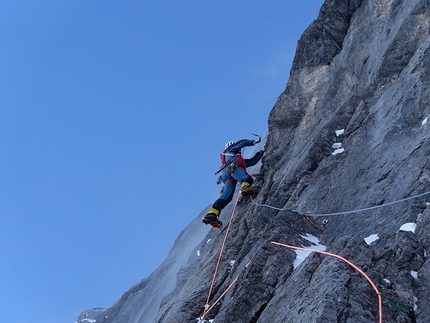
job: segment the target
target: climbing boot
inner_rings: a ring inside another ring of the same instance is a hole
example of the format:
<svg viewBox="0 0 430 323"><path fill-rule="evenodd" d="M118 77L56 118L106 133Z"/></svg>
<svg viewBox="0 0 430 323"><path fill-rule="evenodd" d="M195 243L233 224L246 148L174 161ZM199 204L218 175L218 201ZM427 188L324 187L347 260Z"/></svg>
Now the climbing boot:
<svg viewBox="0 0 430 323"><path fill-rule="evenodd" d="M208 224L209 224L216 228L221 228L223 224L218 218L220 211L214 208L212 208L208 213L207 215L202 218L202 222L207 225Z"/></svg>
<svg viewBox="0 0 430 323"><path fill-rule="evenodd" d="M258 195L259 191L259 189L251 187L251 185L247 182L242 182L240 190L242 195L244 196L251 195L254 197L255 197Z"/></svg>

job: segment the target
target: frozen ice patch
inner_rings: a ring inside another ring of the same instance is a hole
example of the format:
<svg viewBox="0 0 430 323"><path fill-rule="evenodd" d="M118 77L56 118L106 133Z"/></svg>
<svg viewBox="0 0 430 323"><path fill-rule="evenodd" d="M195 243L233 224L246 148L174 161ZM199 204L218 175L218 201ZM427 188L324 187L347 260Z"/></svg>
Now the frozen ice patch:
<svg viewBox="0 0 430 323"><path fill-rule="evenodd" d="M229 266L227 268L228 272L231 272L233 269L236 261L234 260L230 260L229 262Z"/></svg>
<svg viewBox="0 0 430 323"><path fill-rule="evenodd" d="M388 284L391 284L391 281L389 279L385 278L382 280Z"/></svg>
<svg viewBox="0 0 430 323"><path fill-rule="evenodd" d="M341 149L336 149L332 154L332 155L336 155L344 152L344 148L339 148Z"/></svg>
<svg viewBox="0 0 430 323"><path fill-rule="evenodd" d="M334 143L332 146L332 148L336 148L334 149L341 148L342 147L342 143Z"/></svg>
<svg viewBox="0 0 430 323"><path fill-rule="evenodd" d="M365 238L364 237L365 242L369 245L373 242L379 239L379 238L378 234L374 234L369 236Z"/></svg>
<svg viewBox="0 0 430 323"><path fill-rule="evenodd" d="M301 235L301 237L311 242L315 245L319 245L321 246L318 238L308 233L305 236ZM315 248L315 249L320 250L325 250L325 246L322 247L324 247L323 249L319 249Z"/></svg>
<svg viewBox="0 0 430 323"><path fill-rule="evenodd" d="M213 323L214 321L214 319L206 320L199 317L199 318L196 319L197 323Z"/></svg>
<svg viewBox="0 0 430 323"><path fill-rule="evenodd" d="M301 250L295 250L296 256L293 266L294 266L294 269L298 267L306 258L310 253L309 251Z"/></svg>
<svg viewBox="0 0 430 323"><path fill-rule="evenodd" d="M418 273L415 271L410 271L411 276L415 279L418 279Z"/></svg>
<svg viewBox="0 0 430 323"><path fill-rule="evenodd" d="M410 231L414 233L416 228L416 223L407 223L403 224L400 228L399 231Z"/></svg>
<svg viewBox="0 0 430 323"><path fill-rule="evenodd" d="M345 130L343 129L339 129L341 130L335 130L336 136L339 136L344 134Z"/></svg>
<svg viewBox="0 0 430 323"><path fill-rule="evenodd" d="M305 236L301 235L301 237L311 242L313 246L309 248L322 251L326 250L326 246L320 244L319 239L311 234L307 233ZM296 254L296 257L294 261L294 269L298 267L306 258L311 252L312 251L298 250L294 250Z"/></svg>

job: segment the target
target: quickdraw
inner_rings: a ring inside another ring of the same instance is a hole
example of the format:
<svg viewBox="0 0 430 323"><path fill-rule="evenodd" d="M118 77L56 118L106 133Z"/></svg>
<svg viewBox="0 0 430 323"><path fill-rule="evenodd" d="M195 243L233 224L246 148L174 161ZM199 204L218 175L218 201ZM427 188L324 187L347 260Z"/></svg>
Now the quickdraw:
<svg viewBox="0 0 430 323"><path fill-rule="evenodd" d="M305 214L302 214L304 219L316 230L320 233L322 233L324 230L325 226L329 221L326 219L320 221L307 215L307 213L303 213Z"/></svg>

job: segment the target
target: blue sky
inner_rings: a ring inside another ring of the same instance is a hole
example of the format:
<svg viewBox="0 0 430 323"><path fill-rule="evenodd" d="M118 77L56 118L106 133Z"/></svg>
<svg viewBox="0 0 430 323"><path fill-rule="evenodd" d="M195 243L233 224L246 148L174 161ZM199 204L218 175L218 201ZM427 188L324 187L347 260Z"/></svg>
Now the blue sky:
<svg viewBox="0 0 430 323"><path fill-rule="evenodd" d="M1 304L0 323L21 322L74 323L81 310L112 305L130 287L149 275L164 259L180 231L219 195L213 172L219 167L219 154L227 141L252 138L251 133L266 134L267 117L278 96L285 88L298 38L317 15L323 0L225 1L82 1L27 1L3 0L0 4L0 265Z"/></svg>

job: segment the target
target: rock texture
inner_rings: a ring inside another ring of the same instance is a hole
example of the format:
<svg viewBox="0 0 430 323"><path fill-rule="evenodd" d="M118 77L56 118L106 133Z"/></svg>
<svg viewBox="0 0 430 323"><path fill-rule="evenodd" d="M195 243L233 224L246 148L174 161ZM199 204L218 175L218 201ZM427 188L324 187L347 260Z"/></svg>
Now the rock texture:
<svg viewBox="0 0 430 323"><path fill-rule="evenodd" d="M384 322L413 322L406 314L399 310L399 304L412 307L418 323L430 322L430 263L426 250L430 250L430 194L393 204L389 203L430 191L430 0L326 0L317 19L308 27L299 41L287 88L279 97L268 118L267 153L261 169L263 176L255 183L263 188L255 203L270 205L279 209L256 205L245 199L238 206L210 297L209 305L229 290L205 317L206 321L237 323L315 322L379 322L378 297L368 282L350 266L336 258L312 253L295 269L296 252L270 243L276 241L296 246L313 246L306 236L313 235L331 252L348 259L365 272L378 287L384 298L383 312ZM215 236L203 238L202 243L192 245L193 254L177 273L177 288L162 292L163 300L153 304L151 294L143 295L137 304L129 295L156 286L151 277L129 291L110 309L95 318L96 322L176 323L197 322L205 304L225 233L224 229ZM303 217L302 212L309 212L318 221L329 220L322 232ZM161 274L170 265L166 261L157 272L160 279L172 278ZM156 309L151 317L143 318L142 313L150 307ZM400 229L404 223L416 223L415 230ZM223 222L227 223L232 205L222 213ZM377 233L377 239L368 244L364 239ZM199 257L193 256L197 249L202 251Z"/></svg>

